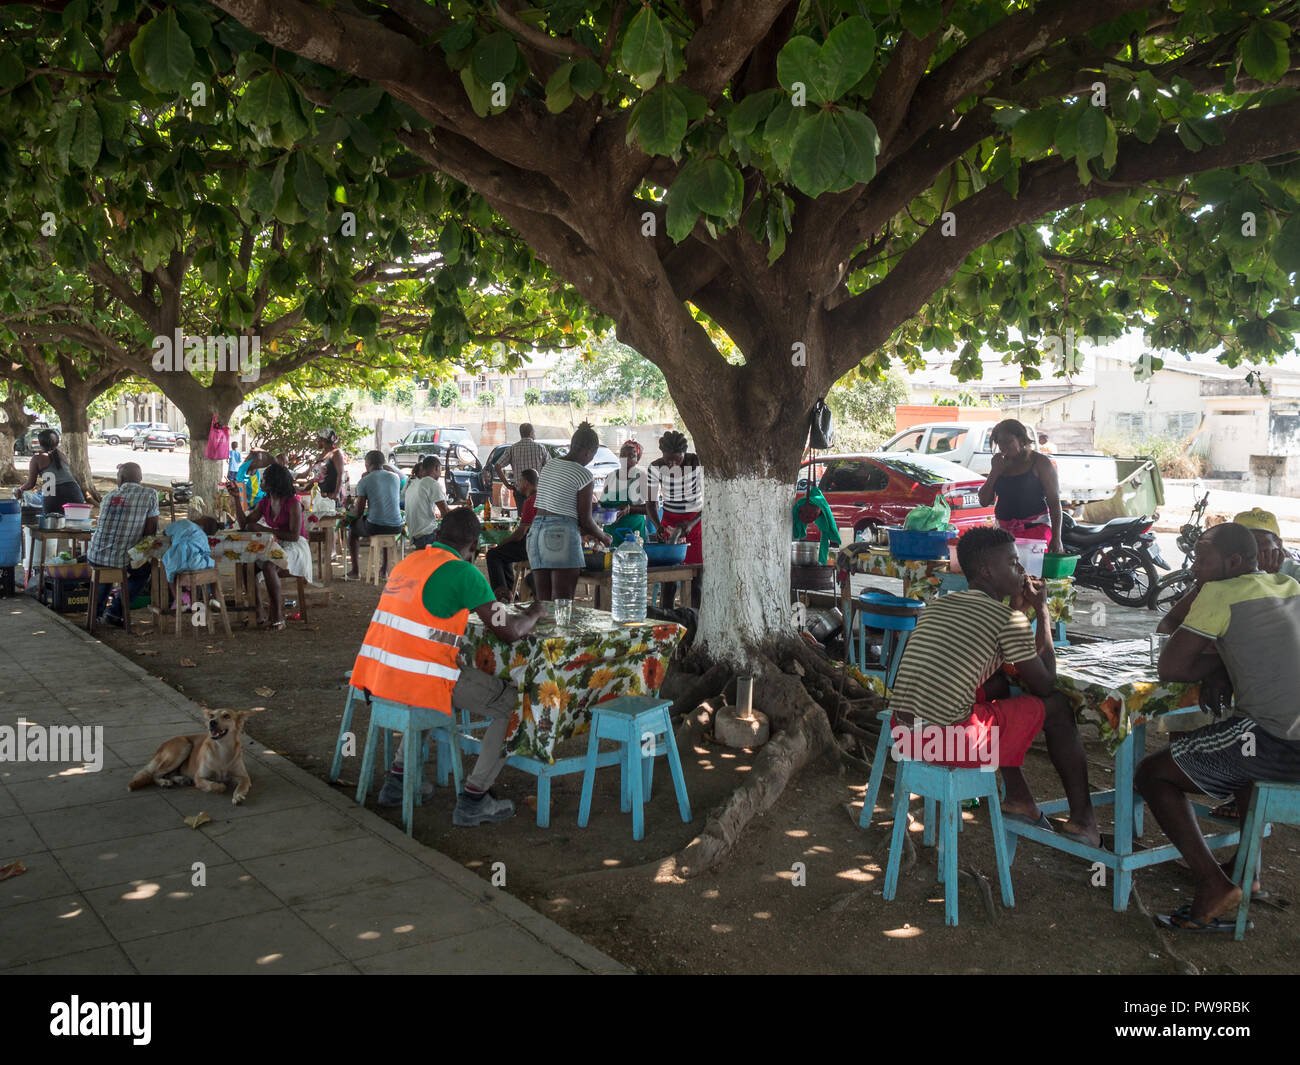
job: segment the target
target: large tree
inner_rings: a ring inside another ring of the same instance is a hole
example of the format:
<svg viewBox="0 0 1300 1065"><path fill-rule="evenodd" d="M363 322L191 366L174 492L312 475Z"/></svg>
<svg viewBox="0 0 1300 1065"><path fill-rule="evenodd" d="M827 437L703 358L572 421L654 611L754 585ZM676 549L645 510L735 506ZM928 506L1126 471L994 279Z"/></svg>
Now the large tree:
<svg viewBox="0 0 1300 1065"><path fill-rule="evenodd" d="M1294 326L1300 102L1291 36L1300 23L1297 5L1257 0L1188 0L1174 7L1133 0L790 2L543 2L526 10L513 3L213 0L273 45L381 87L429 123L397 133L411 151L481 194L540 255L617 325L618 337L660 366L709 473L704 522L707 571L699 636L717 656L742 660L781 631L787 614L788 511L809 408L850 368L965 342L960 366L974 367L980 342L1016 325L1030 335L1136 324L1199 351L1225 338L1230 357L1265 358L1288 347ZM724 330L742 357L728 360L710 336L709 322ZM1018 355L1033 370L1043 346L1027 345ZM1185 176L1213 172L1213 180L1189 185Z"/></svg>

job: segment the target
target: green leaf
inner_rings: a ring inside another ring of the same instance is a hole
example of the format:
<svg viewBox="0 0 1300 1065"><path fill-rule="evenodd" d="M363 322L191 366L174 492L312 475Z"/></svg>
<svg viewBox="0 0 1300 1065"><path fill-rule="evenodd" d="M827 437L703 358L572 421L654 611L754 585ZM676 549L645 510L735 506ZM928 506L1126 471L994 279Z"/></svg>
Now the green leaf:
<svg viewBox="0 0 1300 1065"><path fill-rule="evenodd" d="M250 127L267 129L280 121L285 111L293 108L293 102L287 85L278 71L271 71L256 78L248 84L236 108L236 118Z"/></svg>
<svg viewBox="0 0 1300 1065"><path fill-rule="evenodd" d="M1194 152L1199 150L1203 146L1201 140L1191 128L1187 122L1183 121L1178 123L1174 130L1185 147Z"/></svg>
<svg viewBox="0 0 1300 1065"><path fill-rule="evenodd" d="M323 210L328 192L327 184L322 170L317 161L305 152L299 151L296 155L294 178L295 190L300 204L309 212Z"/></svg>
<svg viewBox="0 0 1300 1065"><path fill-rule="evenodd" d="M1050 147L1056 132L1059 114L1055 107L1049 107L1027 114L1012 128L1012 150L1015 155L1021 157L1035 156Z"/></svg>
<svg viewBox="0 0 1300 1065"><path fill-rule="evenodd" d="M336 95L331 102L331 106L346 116L361 116L371 114L385 97L385 90L376 86L363 86L346 89Z"/></svg>
<svg viewBox="0 0 1300 1065"><path fill-rule="evenodd" d="M545 88L547 110L552 113L558 113L566 109L572 102L574 98L574 92L571 85L571 78L575 63L565 63L558 67L547 81Z"/></svg>
<svg viewBox="0 0 1300 1065"><path fill-rule="evenodd" d="M1101 154L1105 145L1107 124L1107 117L1101 108L1089 105L1083 111L1078 120L1076 128L1077 151L1087 159Z"/></svg>
<svg viewBox="0 0 1300 1065"><path fill-rule="evenodd" d="M807 36L796 36L789 39L778 54L777 61L778 82L791 94L796 93L796 86L803 84L807 99L818 104L831 100L829 79L822 67L822 53L817 43Z"/></svg>
<svg viewBox="0 0 1300 1065"><path fill-rule="evenodd" d="M181 27L175 11L169 8L153 19L137 34L130 47L130 54L137 73L146 84L163 91L178 91L187 88L194 65L194 53L190 38Z"/></svg>
<svg viewBox="0 0 1300 1065"><path fill-rule="evenodd" d="M679 243L689 235L700 212L692 205L688 185L683 183L682 178L686 168L682 172L668 190L665 202L666 206L665 227L669 236L675 243Z"/></svg>
<svg viewBox="0 0 1300 1065"><path fill-rule="evenodd" d="M1108 115L1105 120L1105 140L1102 150L1102 164L1108 170L1114 167L1117 159L1118 137L1117 129Z"/></svg>
<svg viewBox="0 0 1300 1065"><path fill-rule="evenodd" d="M1293 214L1283 226L1273 242L1273 257L1278 266L1287 274L1300 273L1300 214Z"/></svg>
<svg viewBox="0 0 1300 1065"><path fill-rule="evenodd" d="M1221 145L1224 141L1224 135L1219 125L1206 119L1194 118L1184 119L1201 141L1208 145L1214 146Z"/></svg>
<svg viewBox="0 0 1300 1065"><path fill-rule="evenodd" d="M495 82L503 82L514 68L519 54L513 36L504 31L497 31L482 39L475 45L471 59L470 68L480 83L490 88Z"/></svg>
<svg viewBox="0 0 1300 1065"><path fill-rule="evenodd" d="M665 53L670 41L659 17L649 6L643 6L629 25L624 37L620 55L621 63L643 90L654 86L665 64Z"/></svg>
<svg viewBox="0 0 1300 1065"><path fill-rule="evenodd" d="M919 39L923 39L938 29L942 23L942 0L903 0L899 12L903 27Z"/></svg>
<svg viewBox="0 0 1300 1065"><path fill-rule="evenodd" d="M800 126L793 137L790 173L792 182L804 194L815 198L833 186L845 165L845 151L843 141L832 116L827 112L819 112Z"/></svg>
<svg viewBox="0 0 1300 1065"><path fill-rule="evenodd" d="M474 25L472 21L468 21L451 26L442 36L439 43L445 54L449 56L469 48L474 39Z"/></svg>
<svg viewBox="0 0 1300 1065"><path fill-rule="evenodd" d="M1144 108L1134 128L1134 133L1137 138L1144 143L1151 143L1158 135L1161 123L1160 115L1156 107L1148 103Z"/></svg>
<svg viewBox="0 0 1300 1065"><path fill-rule="evenodd" d="M374 307L368 304L361 303L354 306L350 315L348 325L352 334L366 340L374 336L380 321L379 311Z"/></svg>
<svg viewBox="0 0 1300 1065"><path fill-rule="evenodd" d="M26 67L15 47L0 54L0 89L7 90L15 87L25 80L27 73Z"/></svg>
<svg viewBox="0 0 1300 1065"><path fill-rule="evenodd" d="M689 193L692 204L706 214L721 218L727 216L733 207L738 206L735 177L739 177L739 172L721 159L715 157L696 161L688 166L694 166L689 187ZM686 176L685 168L679 180Z"/></svg>
<svg viewBox="0 0 1300 1065"><path fill-rule="evenodd" d="M112 99L103 95L95 97L94 106L100 117L104 140L123 138L127 121L130 115L130 107L125 101Z"/></svg>
<svg viewBox="0 0 1300 1065"><path fill-rule="evenodd" d="M870 22L860 15L854 15L835 26L820 49L821 63L826 73L830 99L837 99L863 78L875 60L876 34Z"/></svg>
<svg viewBox="0 0 1300 1065"><path fill-rule="evenodd" d="M833 117L842 140L845 158L844 171L853 183L868 182L874 178L876 170L876 160L881 144L877 130L870 118L858 111L840 110Z"/></svg>
<svg viewBox="0 0 1300 1065"><path fill-rule="evenodd" d="M71 146L76 129L78 117L77 112L79 108L67 108L60 117L55 140L55 154L61 170L67 171Z"/></svg>
<svg viewBox="0 0 1300 1065"><path fill-rule="evenodd" d="M1192 189L1201 200L1208 203L1221 203L1228 200L1238 185L1240 180L1236 174L1228 170L1220 170L1203 173L1193 178L1191 182Z"/></svg>
<svg viewBox="0 0 1300 1065"><path fill-rule="evenodd" d="M789 170L793 148L793 138L806 112L807 108L794 108L788 98L781 98L764 125L764 139L775 164L783 171Z"/></svg>
<svg viewBox="0 0 1300 1065"><path fill-rule="evenodd" d="M1289 66L1289 50L1284 37L1276 36L1276 28L1270 28L1269 22L1260 22L1254 24L1239 41L1238 52L1242 64L1250 75L1263 82L1276 82L1285 74Z"/></svg>
<svg viewBox="0 0 1300 1065"><path fill-rule="evenodd" d="M460 77L474 112L481 118L486 118L490 112L491 90L480 83L472 72L471 68L467 66L460 71Z"/></svg>
<svg viewBox="0 0 1300 1065"><path fill-rule="evenodd" d="M675 93L665 84L657 87L644 97L636 119L635 132L642 150L648 154L670 155L678 149L686 132L688 117L685 107Z"/></svg>
<svg viewBox="0 0 1300 1065"><path fill-rule="evenodd" d="M449 222L443 227L438 239L438 249L446 265L454 265L460 258L462 243L462 230L460 225L454 222Z"/></svg>
<svg viewBox="0 0 1300 1065"><path fill-rule="evenodd" d="M599 89L604 80L604 75L598 64L589 58L583 57L573 67L573 72L569 80L570 85L574 92L583 99L587 99Z"/></svg>
<svg viewBox="0 0 1300 1065"><path fill-rule="evenodd" d="M273 191L269 174L263 169L252 169L247 171L245 183L244 202L251 211L264 216L272 213L278 195Z"/></svg>
<svg viewBox="0 0 1300 1065"><path fill-rule="evenodd" d="M774 88L760 91L745 97L729 114L727 120L729 134L734 139L738 140L747 136L770 114L780 98L780 91Z"/></svg>
<svg viewBox="0 0 1300 1065"><path fill-rule="evenodd" d="M69 149L69 159L84 169L90 170L98 160L102 145L102 128L98 112L91 106L82 106L78 111L76 127Z"/></svg>

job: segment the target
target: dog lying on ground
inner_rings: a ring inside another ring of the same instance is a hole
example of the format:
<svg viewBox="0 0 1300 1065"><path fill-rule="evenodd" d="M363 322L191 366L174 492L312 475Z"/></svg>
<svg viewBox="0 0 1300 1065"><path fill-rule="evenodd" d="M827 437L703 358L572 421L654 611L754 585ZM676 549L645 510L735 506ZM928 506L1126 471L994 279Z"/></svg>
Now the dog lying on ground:
<svg viewBox="0 0 1300 1065"><path fill-rule="evenodd" d="M154 783L161 787L190 786L212 793L225 793L228 784L234 784L232 804L241 804L247 796L252 784L243 763L241 736L245 718L250 711L221 710L206 710L208 733L176 737L163 743L150 761L128 784L128 790L136 790Z"/></svg>

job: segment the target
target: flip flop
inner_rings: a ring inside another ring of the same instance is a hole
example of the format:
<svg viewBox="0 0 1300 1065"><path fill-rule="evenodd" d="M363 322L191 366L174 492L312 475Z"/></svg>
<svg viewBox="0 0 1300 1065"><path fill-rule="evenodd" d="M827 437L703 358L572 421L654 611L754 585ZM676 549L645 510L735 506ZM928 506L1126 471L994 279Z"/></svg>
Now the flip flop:
<svg viewBox="0 0 1300 1065"><path fill-rule="evenodd" d="M1043 829L1049 832L1054 832L1055 830L1053 825L1041 811L1037 820L1032 819L1028 815L1003 811L1003 815L1004 819L1010 820L1033 827Z"/></svg>
<svg viewBox="0 0 1300 1065"><path fill-rule="evenodd" d="M1208 922L1200 922L1191 917L1191 904L1183 906L1171 914L1156 914L1156 921L1162 927L1169 931L1200 933L1234 933L1236 924L1235 915L1232 919L1222 916L1217 917ZM1247 920L1246 925L1247 930L1253 929L1253 922Z"/></svg>
<svg viewBox="0 0 1300 1065"><path fill-rule="evenodd" d="M1080 833L1074 832L1062 826L1056 829L1064 837L1080 844L1098 849L1109 850L1104 844L1104 836L1098 844L1093 844L1087 837Z"/></svg>

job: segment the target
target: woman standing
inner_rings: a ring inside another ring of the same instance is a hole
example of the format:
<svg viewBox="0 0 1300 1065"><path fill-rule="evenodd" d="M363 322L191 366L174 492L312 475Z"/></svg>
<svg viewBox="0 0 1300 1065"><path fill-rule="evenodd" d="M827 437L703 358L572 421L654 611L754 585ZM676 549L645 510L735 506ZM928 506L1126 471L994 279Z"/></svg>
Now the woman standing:
<svg viewBox="0 0 1300 1065"><path fill-rule="evenodd" d="M702 565L702 507L703 473L697 454L687 451L687 438L680 432L668 431L659 439L661 457L649 465L649 504L647 508L648 523L653 526L655 519L655 489L662 488L663 514L660 528L670 535L670 542L687 541L688 547L684 565ZM664 610L672 609L677 584L664 583L661 600ZM697 578L692 585L692 607L699 608L701 580Z"/></svg>
<svg viewBox="0 0 1300 1065"><path fill-rule="evenodd" d="M528 531L526 544L530 567L534 572L537 598L542 601L572 600L578 575L584 564L581 538L583 531L608 547L612 538L595 524L592 517L593 476L586 466L594 457L599 446L598 434L585 420L574 433L566 458L551 458L538 475L535 517Z"/></svg>
<svg viewBox="0 0 1300 1065"><path fill-rule="evenodd" d="M237 488L230 489L240 529L272 532L286 556L283 563L267 560L257 564L257 568L264 576L270 601L270 627L274 630L284 630L283 597L280 579L281 572L312 581L312 564L310 550L306 537L306 514L297 496L292 473L284 466L276 463L266 469L261 482L266 495L247 516L240 502ZM257 620L259 626L266 624L259 596Z"/></svg>
<svg viewBox="0 0 1300 1065"><path fill-rule="evenodd" d="M320 450L320 455L312 479L319 484L322 497L333 500L341 508L347 493L348 477L346 466L347 459L338 444L338 435L332 428L322 428L317 435L317 445Z"/></svg>
<svg viewBox="0 0 1300 1065"><path fill-rule="evenodd" d="M18 489L21 494L34 489L38 483L42 486L44 512L62 514L64 503L85 504L85 499L81 488L71 471L66 458L59 449L60 435L56 429L46 429L38 434L37 441L41 450L31 458L28 480Z"/></svg>
<svg viewBox="0 0 1300 1065"><path fill-rule="evenodd" d="M602 506L621 509L623 513L612 523L604 526L605 531L614 537L626 530L626 535L637 534L643 543L646 539L645 514L648 495L648 479L644 470L638 466L643 453L641 445L633 440L628 440L621 446L619 454L620 465L618 470L607 479L600 502Z"/></svg>
<svg viewBox="0 0 1300 1065"><path fill-rule="evenodd" d="M993 456L989 475L979 491L980 505L990 506L996 498L995 516L998 526L1020 539L1036 539L1048 542L1050 553L1062 552L1060 537L1062 515L1056 469L1046 454L1032 450L1028 429L1019 420L1007 419L995 425L991 435L992 442L999 450Z"/></svg>

